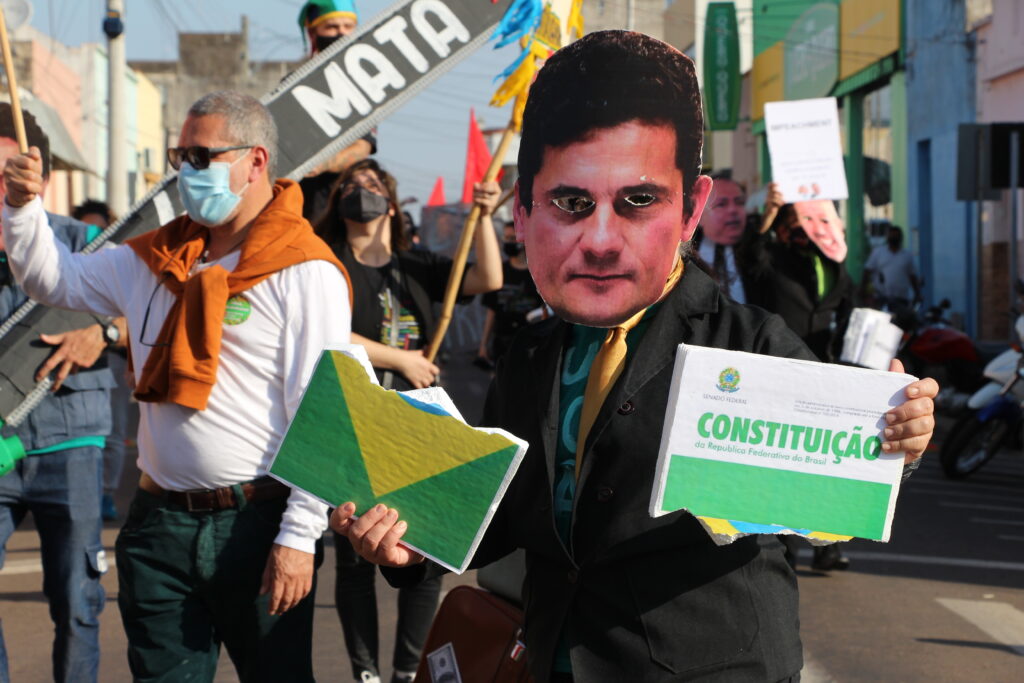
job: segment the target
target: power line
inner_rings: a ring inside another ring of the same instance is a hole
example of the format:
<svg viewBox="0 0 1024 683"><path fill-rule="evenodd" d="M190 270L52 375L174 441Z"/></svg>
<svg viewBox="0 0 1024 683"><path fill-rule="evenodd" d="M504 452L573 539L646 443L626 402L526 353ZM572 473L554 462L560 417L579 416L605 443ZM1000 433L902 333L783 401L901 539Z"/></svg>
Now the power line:
<svg viewBox="0 0 1024 683"><path fill-rule="evenodd" d="M176 34L182 33L182 29L174 17L172 17L163 4L162 0L150 0L160 14L164 17L166 21L174 27Z"/></svg>

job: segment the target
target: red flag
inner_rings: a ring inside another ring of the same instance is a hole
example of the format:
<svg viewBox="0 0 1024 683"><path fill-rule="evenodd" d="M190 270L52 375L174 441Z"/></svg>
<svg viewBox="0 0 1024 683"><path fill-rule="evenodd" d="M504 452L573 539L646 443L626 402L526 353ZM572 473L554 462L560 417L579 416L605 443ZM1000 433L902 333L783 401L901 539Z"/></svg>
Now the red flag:
<svg viewBox="0 0 1024 683"><path fill-rule="evenodd" d="M491 162L492 155L488 149L485 139L477 123L473 109L471 108L466 162L462 195L461 201L466 204L471 204L473 200L473 184L482 181L487 169Z"/></svg>
<svg viewBox="0 0 1024 683"><path fill-rule="evenodd" d="M439 176L436 181L431 194L425 206L431 207L432 206L441 206L446 204L443 183L443 177Z"/></svg>

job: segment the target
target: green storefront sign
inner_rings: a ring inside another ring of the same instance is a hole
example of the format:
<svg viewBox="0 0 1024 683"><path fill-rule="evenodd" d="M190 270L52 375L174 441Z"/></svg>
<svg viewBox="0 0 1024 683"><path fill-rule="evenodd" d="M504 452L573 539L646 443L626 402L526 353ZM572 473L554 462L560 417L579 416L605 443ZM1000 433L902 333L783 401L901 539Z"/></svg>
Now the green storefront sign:
<svg viewBox="0 0 1024 683"><path fill-rule="evenodd" d="M706 125L711 130L735 130L738 121L740 98L740 66L738 33L735 6L733 2L711 2L707 7L705 26L703 64L705 99L707 112Z"/></svg>
<svg viewBox="0 0 1024 683"><path fill-rule="evenodd" d="M806 99L825 96L831 91L838 77L839 69L839 6L833 2L820 2L806 9L793 24L784 40L784 95L786 100Z"/></svg>

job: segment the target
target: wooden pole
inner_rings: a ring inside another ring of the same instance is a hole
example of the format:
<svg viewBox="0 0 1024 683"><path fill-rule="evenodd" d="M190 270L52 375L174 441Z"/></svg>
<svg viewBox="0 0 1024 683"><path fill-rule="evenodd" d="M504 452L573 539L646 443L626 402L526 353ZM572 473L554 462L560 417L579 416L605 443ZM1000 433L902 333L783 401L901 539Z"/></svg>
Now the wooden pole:
<svg viewBox="0 0 1024 683"><path fill-rule="evenodd" d="M442 310L435 333L425 353L426 358L433 363L449 326L462 281L468 254L472 244L476 227L480 216L480 207L474 205L465 223L456 252L453 258L453 264L447 285ZM504 133L484 177L484 182L489 182L496 179L514 135L514 129L510 124Z"/></svg>
<svg viewBox="0 0 1024 683"><path fill-rule="evenodd" d="M514 196L515 192L515 188L512 188L501 198L495 208L495 211L503 206Z"/></svg>
<svg viewBox="0 0 1024 683"><path fill-rule="evenodd" d="M4 14L0 7L0 49L2 53L6 74L11 103L12 114L16 136L20 151L23 155L29 151L16 80L15 70L10 45Z"/></svg>

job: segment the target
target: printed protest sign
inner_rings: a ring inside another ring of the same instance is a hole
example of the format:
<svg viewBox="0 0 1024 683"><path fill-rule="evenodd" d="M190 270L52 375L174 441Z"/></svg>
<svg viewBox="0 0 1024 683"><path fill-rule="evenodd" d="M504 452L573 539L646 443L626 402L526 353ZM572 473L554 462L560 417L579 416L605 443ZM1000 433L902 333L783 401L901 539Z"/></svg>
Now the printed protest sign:
<svg viewBox="0 0 1024 683"><path fill-rule="evenodd" d="M765 104L765 125L771 164L772 178L787 202L847 199L848 193L841 142L836 98L816 98L802 100L771 102Z"/></svg>
<svg viewBox="0 0 1024 683"><path fill-rule="evenodd" d="M843 340L843 345L840 357L841 362L882 370L887 369L892 359L896 356L903 334L903 330L891 322L892 317L891 313L867 308L855 308L852 312Z"/></svg>
<svg viewBox="0 0 1024 683"><path fill-rule="evenodd" d="M357 516L379 503L395 508L409 525L402 542L420 553L459 574L466 569L527 448L527 443L499 429L471 428L462 421L441 388L401 393L382 389L367 371L368 361L355 357L363 347L348 347L348 351L324 350L270 470L271 475L334 506L350 501L355 503Z"/></svg>
<svg viewBox="0 0 1024 683"><path fill-rule="evenodd" d="M908 375L683 345L678 348L650 511L653 517L684 509L698 517L717 543L725 544L749 533L792 533L823 541L859 537L887 542L901 478L904 454L881 451L885 412L905 401L903 390L914 378Z"/></svg>

